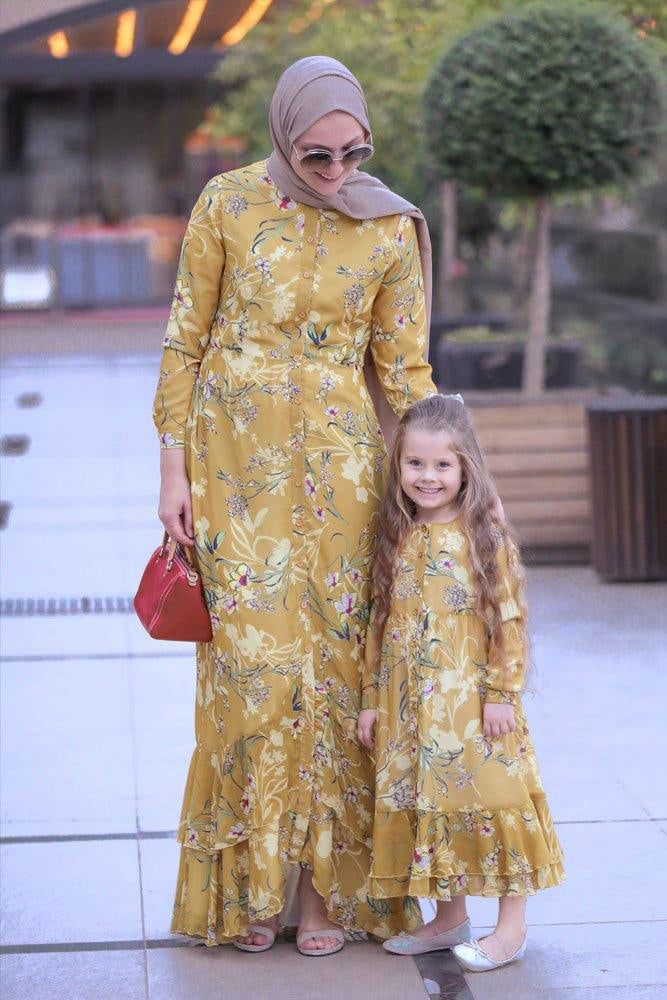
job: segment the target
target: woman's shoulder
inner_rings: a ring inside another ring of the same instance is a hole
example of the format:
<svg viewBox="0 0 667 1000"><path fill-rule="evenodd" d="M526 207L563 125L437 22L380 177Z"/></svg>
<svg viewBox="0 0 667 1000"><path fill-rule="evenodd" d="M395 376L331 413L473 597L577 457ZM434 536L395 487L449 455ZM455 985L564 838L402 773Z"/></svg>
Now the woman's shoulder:
<svg viewBox="0 0 667 1000"><path fill-rule="evenodd" d="M414 252L418 244L416 229L414 220L411 216L404 213L398 213L393 215L379 218L371 221L380 231L378 235L390 244L391 252L390 258L391 262L404 259Z"/></svg>
<svg viewBox="0 0 667 1000"><path fill-rule="evenodd" d="M268 187L275 188L267 170L267 161L264 159L251 164L240 166L215 175L209 179L204 189L212 194L220 194L237 190L255 191Z"/></svg>
<svg viewBox="0 0 667 1000"><path fill-rule="evenodd" d="M415 221L413 217L405 212L378 217L367 220L368 224L380 227L387 233L396 237L399 233L403 238L416 237L416 230Z"/></svg>

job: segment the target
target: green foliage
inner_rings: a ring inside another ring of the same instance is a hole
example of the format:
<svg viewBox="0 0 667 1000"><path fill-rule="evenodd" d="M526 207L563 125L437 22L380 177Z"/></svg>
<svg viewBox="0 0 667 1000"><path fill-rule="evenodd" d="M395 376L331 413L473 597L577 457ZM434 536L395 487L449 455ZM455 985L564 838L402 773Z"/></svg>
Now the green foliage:
<svg viewBox="0 0 667 1000"><path fill-rule="evenodd" d="M510 9L457 40L439 60L429 80L424 99L426 131L429 145L443 175L480 187L497 195L532 196L587 189L635 177L643 158L656 149L663 124L663 102L660 69L652 52L623 21L606 13L598 5L537 3Z"/></svg>
<svg viewBox="0 0 667 1000"><path fill-rule="evenodd" d="M272 8L271 15L223 58L215 76L227 88L210 112L208 127L213 134L243 136L247 141L248 160L259 159L270 151L267 108L278 77L289 64L305 55L326 54L344 62L359 78L367 96L376 154L366 168L410 199L424 198L433 179L425 160L421 113L421 94L433 62L446 43L467 28L480 0L433 0L418 4L404 0L380 0L366 4L351 0L340 0L327 6L310 0L298 0L282 8ZM312 21L313 11L322 8L321 15Z"/></svg>
<svg viewBox="0 0 667 1000"><path fill-rule="evenodd" d="M596 341L591 346L593 377L603 384L621 385L632 391L663 394L667 393L667 344L655 324L649 326L636 321L618 322L601 331Z"/></svg>
<svg viewBox="0 0 667 1000"><path fill-rule="evenodd" d="M441 335L449 342L460 343L496 343L522 341L526 339L526 332L516 330L499 332L487 326L470 326L466 327L460 327L455 330L447 332Z"/></svg>
<svg viewBox="0 0 667 1000"><path fill-rule="evenodd" d="M449 43L503 5L506 0L428 0L415 4L413 0L376 0L368 3L352 0L295 0L284 6L274 5L265 19L222 59L215 76L226 88L209 113L206 128L216 136L240 136L246 140L248 161L264 157L270 150L267 116L270 98L280 73L292 62L304 56L325 53L345 62L361 80L367 95L376 150L375 157L366 168L407 197L421 204L437 228L437 182L439 175L424 138L421 97L435 61ZM632 25L653 39L667 41L667 18L658 17L663 0L587 0L587 6L598 5L626 15ZM462 229L465 235L467 220L463 212Z"/></svg>

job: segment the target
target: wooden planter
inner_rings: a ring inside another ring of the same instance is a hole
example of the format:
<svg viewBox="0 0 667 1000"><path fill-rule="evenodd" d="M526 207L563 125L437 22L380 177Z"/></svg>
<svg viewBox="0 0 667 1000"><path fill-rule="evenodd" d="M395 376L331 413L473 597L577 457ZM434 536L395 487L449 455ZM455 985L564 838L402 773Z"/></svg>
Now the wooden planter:
<svg viewBox="0 0 667 1000"><path fill-rule="evenodd" d="M523 401L518 394L480 393L467 392L463 395L473 415L476 428L508 517L531 561L552 562L589 562L591 543L591 500L586 405L591 394L549 394L541 401Z"/></svg>

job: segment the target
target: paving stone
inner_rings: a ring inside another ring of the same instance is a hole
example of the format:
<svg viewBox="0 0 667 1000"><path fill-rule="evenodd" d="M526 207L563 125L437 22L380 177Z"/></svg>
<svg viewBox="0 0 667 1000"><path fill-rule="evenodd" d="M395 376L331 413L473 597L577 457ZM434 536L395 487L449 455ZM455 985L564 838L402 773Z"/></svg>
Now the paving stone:
<svg viewBox="0 0 667 1000"><path fill-rule="evenodd" d="M3 955L0 960L3 994L9 1000L95 1000L112 995L115 1000L145 1000L144 956L142 951L111 951L81 952L65 951L55 953Z"/></svg>
<svg viewBox="0 0 667 1000"><path fill-rule="evenodd" d="M78 842L37 843L4 845L1 850L3 878L2 897L4 945L121 941L142 941L142 933L137 846L135 841Z"/></svg>

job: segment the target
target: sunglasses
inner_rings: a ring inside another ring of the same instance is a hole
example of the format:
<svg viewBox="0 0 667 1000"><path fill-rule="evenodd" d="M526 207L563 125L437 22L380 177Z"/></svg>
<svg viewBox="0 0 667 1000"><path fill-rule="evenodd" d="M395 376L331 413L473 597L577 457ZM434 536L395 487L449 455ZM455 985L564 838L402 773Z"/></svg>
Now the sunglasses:
<svg viewBox="0 0 667 1000"><path fill-rule="evenodd" d="M321 149L311 149L301 155L292 143L293 150L299 162L308 167L329 167L336 162L340 162L345 166L356 166L370 159L374 153L374 147L370 144L365 143L351 147L340 156L334 157L329 150Z"/></svg>

